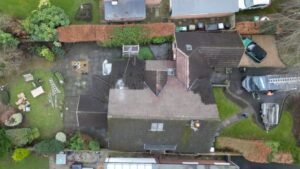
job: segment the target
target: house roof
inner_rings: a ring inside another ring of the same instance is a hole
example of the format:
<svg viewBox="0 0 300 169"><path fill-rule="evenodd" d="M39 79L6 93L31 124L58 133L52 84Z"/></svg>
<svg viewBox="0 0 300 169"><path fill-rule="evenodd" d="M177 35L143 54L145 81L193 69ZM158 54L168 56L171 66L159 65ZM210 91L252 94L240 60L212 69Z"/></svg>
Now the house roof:
<svg viewBox="0 0 300 169"><path fill-rule="evenodd" d="M145 74L145 82L148 86L153 92L155 95L159 95L159 94L163 89L167 82L168 77L168 73L165 71L146 71Z"/></svg>
<svg viewBox="0 0 300 169"><path fill-rule="evenodd" d="M166 120L160 119L138 119L118 118L108 119L109 126L108 131L110 134L109 149L124 151L145 151L146 146L157 147L162 147L167 148L176 147L175 152L188 153L194 153L209 152L210 147L213 146L214 137L217 130L219 126L220 121L208 120L204 121L200 120L200 126L199 130L194 132L190 127L190 120L175 120L171 118ZM163 131L159 132L154 132L150 130L153 123L163 123Z"/></svg>
<svg viewBox="0 0 300 169"><path fill-rule="evenodd" d="M171 17L190 16L204 15L219 14L230 13L234 13L239 11L238 1L236 0L185 0L186 1L179 0L171 0L170 5L172 12Z"/></svg>
<svg viewBox="0 0 300 169"><path fill-rule="evenodd" d="M175 77L169 76L166 84L164 88L158 96L154 95L149 88L142 89L138 90L120 89L110 89L108 112L108 117L117 118L149 119L176 119L180 120L203 119L209 119L218 120L219 116L217 108L215 103L206 104L201 100L206 98L201 98L198 94L191 91L187 91L181 82Z"/></svg>
<svg viewBox="0 0 300 169"><path fill-rule="evenodd" d="M110 0L104 0L104 8L105 20L110 21L131 21L144 20L146 17L146 11L145 0L124 0L118 1L117 5L112 5L112 1Z"/></svg>
<svg viewBox="0 0 300 169"><path fill-rule="evenodd" d="M195 62L207 64L210 67L224 68L229 67L238 67L239 63L244 52L244 47L241 40L240 35L236 32L209 33L207 32L178 32L175 34L176 38L176 42L179 49L190 57ZM193 70L193 66L189 66L192 68Z"/></svg>

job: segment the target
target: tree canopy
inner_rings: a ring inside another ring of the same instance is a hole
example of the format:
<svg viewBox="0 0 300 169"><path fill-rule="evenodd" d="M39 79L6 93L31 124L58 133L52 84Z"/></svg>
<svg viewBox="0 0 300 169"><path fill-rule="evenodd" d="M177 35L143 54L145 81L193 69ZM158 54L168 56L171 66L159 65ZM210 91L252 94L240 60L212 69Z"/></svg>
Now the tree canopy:
<svg viewBox="0 0 300 169"><path fill-rule="evenodd" d="M43 41L53 41L57 40L57 35L56 28L60 26L70 25L69 24L70 22L68 17L65 13L64 10L58 7L54 6L49 3L45 2L47 3L41 3L39 8L36 10L32 11L31 15L27 18L26 19L23 24L25 29L30 36L32 40Z"/></svg>
<svg viewBox="0 0 300 169"><path fill-rule="evenodd" d="M12 148L12 146L11 142L7 136L4 129L2 128L0 128L0 157L4 157L2 156L6 155L6 153L10 152Z"/></svg>

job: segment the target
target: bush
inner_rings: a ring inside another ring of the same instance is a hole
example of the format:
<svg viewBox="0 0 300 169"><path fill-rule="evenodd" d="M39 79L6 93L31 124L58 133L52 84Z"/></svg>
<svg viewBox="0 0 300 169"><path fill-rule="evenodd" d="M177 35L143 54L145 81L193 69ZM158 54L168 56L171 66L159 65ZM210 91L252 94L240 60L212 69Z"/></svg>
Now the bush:
<svg viewBox="0 0 300 169"><path fill-rule="evenodd" d="M9 139L11 140L12 144L18 147L24 146L24 145L32 143L32 142L40 136L39 130L36 128L32 129L28 128L19 128L17 129L12 129L6 130L6 133Z"/></svg>
<svg viewBox="0 0 300 169"><path fill-rule="evenodd" d="M26 31L30 36L31 40L44 41L53 41L57 40L57 33L56 28L60 26L70 25L69 24L70 22L68 17L65 13L64 10L58 7L42 2L37 10L34 10L31 14L23 23L23 25Z"/></svg>
<svg viewBox="0 0 300 169"><path fill-rule="evenodd" d="M167 36L163 37L156 37L152 38L152 43L155 44L160 44L164 43L173 42L174 39L173 36Z"/></svg>
<svg viewBox="0 0 300 169"><path fill-rule="evenodd" d="M52 48L52 52L56 55L54 56L64 57L65 56L65 52L62 47L57 47L55 46Z"/></svg>
<svg viewBox="0 0 300 169"><path fill-rule="evenodd" d="M66 135L62 132L58 132L55 137L56 140L61 142L64 143L66 142Z"/></svg>
<svg viewBox="0 0 300 169"><path fill-rule="evenodd" d="M85 142L81 136L80 133L77 133L73 135L70 139L69 144L69 148L73 150L82 150L84 147Z"/></svg>
<svg viewBox="0 0 300 169"><path fill-rule="evenodd" d="M37 50L39 56L44 58L49 61L53 62L55 60L55 56L53 52L47 47L45 46L41 46L43 47L39 47Z"/></svg>
<svg viewBox="0 0 300 169"><path fill-rule="evenodd" d="M50 139L52 140L46 140L42 141L34 146L34 148L37 152L42 153L57 153L63 150L64 148L64 144L61 142L54 139Z"/></svg>
<svg viewBox="0 0 300 169"><path fill-rule="evenodd" d="M15 150L12 156L12 159L15 161L21 161L30 155L30 151L27 149L23 148L19 148Z"/></svg>
<svg viewBox="0 0 300 169"><path fill-rule="evenodd" d="M10 140L6 134L5 130L2 128L0 128L0 157L2 157L7 154L7 153L11 151L12 147L12 144Z"/></svg>
<svg viewBox="0 0 300 169"><path fill-rule="evenodd" d="M100 150L100 146L98 142L94 140L91 140L89 143L89 149L93 151L99 151Z"/></svg>
<svg viewBox="0 0 300 169"><path fill-rule="evenodd" d="M111 39L106 42L104 42L104 46L109 47L119 47L123 45L132 45L139 44L141 45L148 44L152 41L148 38L148 33L150 32L146 29L142 27L138 26L130 26L128 27L115 27L112 32Z"/></svg>
<svg viewBox="0 0 300 169"><path fill-rule="evenodd" d="M6 105L10 102L10 100L9 91L5 89L1 88L0 91L0 102Z"/></svg>
<svg viewBox="0 0 300 169"><path fill-rule="evenodd" d="M19 43L20 42L11 35L11 34L3 32L4 31L0 30L0 47L5 48L13 48L17 47L17 46Z"/></svg>
<svg viewBox="0 0 300 169"><path fill-rule="evenodd" d="M142 60L152 60L154 57L150 48L148 47L144 47L140 48L140 49L139 53L138 58Z"/></svg>

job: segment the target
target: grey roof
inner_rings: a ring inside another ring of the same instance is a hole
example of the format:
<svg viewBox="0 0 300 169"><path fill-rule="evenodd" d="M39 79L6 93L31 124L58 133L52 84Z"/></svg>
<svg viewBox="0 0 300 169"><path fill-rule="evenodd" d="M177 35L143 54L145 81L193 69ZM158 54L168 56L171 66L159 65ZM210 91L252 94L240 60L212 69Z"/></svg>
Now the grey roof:
<svg viewBox="0 0 300 169"><path fill-rule="evenodd" d="M143 168L148 168L144 166L151 166L151 168L156 169L239 169L239 167L235 165L229 163L227 164L217 164L219 165L211 164L196 164L198 165L192 164L153 164L137 162L135 163L123 163L117 162L113 163L111 162L109 163L105 163L105 169L112 169L131 168L139 168L140 165L142 169ZM138 167L136 167L137 165Z"/></svg>
<svg viewBox="0 0 300 169"><path fill-rule="evenodd" d="M148 88L139 90L119 89L110 89L108 112L108 117L119 118L147 119L176 119L180 120L203 119L209 119L218 120L219 116L217 108L215 103L211 104L204 104L200 96L197 94L187 90L181 82L175 77L169 76L166 84L164 88L159 95L160 96L155 96Z"/></svg>
<svg viewBox="0 0 300 169"><path fill-rule="evenodd" d="M111 0L104 0L104 8L105 20L110 21L131 21L144 20L146 17L146 11L145 0L119 0L117 5L112 5L112 4Z"/></svg>
<svg viewBox="0 0 300 169"><path fill-rule="evenodd" d="M239 11L238 1L236 0L183 0L171 0L171 8L172 12L171 17L183 16L204 15L216 14L227 13L234 13Z"/></svg>
<svg viewBox="0 0 300 169"><path fill-rule="evenodd" d="M109 118L108 121L109 126L108 131L110 135L109 144L109 149L124 151L145 151L145 148L149 148L149 145L159 147L169 148L171 151L175 146L176 148L175 152L188 153L205 153L209 152L210 147L213 145L214 137L220 122L212 120L208 121L200 121L200 126L199 130L194 132L190 127L190 120L176 120L148 119L131 119ZM159 132L155 132L150 130L152 123L163 123L163 131Z"/></svg>
<svg viewBox="0 0 300 169"><path fill-rule="evenodd" d="M174 35L176 36L176 41L178 48L189 56L192 57L195 62L199 62L197 60L205 65L209 65L211 67L223 68L228 67L238 67L239 63L244 52L244 47L242 43L240 35L236 32L223 32L219 33L197 32L178 32ZM192 50L187 50L187 45L192 46ZM189 66L192 68L194 66Z"/></svg>
<svg viewBox="0 0 300 169"><path fill-rule="evenodd" d="M159 95L159 94L163 89L165 85L167 82L168 76L167 71L146 71L145 74L145 81L149 88L153 91L155 95Z"/></svg>

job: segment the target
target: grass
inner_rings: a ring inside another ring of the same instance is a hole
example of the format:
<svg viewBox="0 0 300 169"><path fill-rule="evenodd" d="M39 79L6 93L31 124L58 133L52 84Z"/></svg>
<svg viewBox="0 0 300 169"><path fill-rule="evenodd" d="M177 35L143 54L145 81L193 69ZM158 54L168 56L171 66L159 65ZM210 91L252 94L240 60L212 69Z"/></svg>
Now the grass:
<svg viewBox="0 0 300 169"><path fill-rule="evenodd" d="M24 92L31 105L31 111L25 113L25 126L33 128L34 127L38 128L41 134L41 138L49 138L54 136L57 131L61 131L63 128L63 119L60 114L61 114L60 108L52 108L52 107L48 100L48 94L50 93L51 89L48 79L52 77L55 81L56 79L53 74L48 70L37 70L32 73L35 79L39 78L43 81L42 85L46 93L41 95L36 98L33 98L30 92L34 88L31 82L25 82L22 76L14 82L10 84L11 105L15 105L16 100L17 102L17 94ZM62 87L60 87L62 94L59 94L57 103L62 107L64 96ZM60 85L56 82L57 86Z"/></svg>
<svg viewBox="0 0 300 169"><path fill-rule="evenodd" d="M36 9L39 3L39 0L1 0L0 3L0 13L4 13L17 18L20 19L24 19L28 16L30 15L31 11ZM75 19L76 13L81 3L92 3L93 5L93 18L92 23L99 23L100 21L99 0L50 0L53 5L60 7L65 10L66 14L68 15L70 19L72 24L76 24L85 23L85 22L76 21Z"/></svg>
<svg viewBox="0 0 300 169"><path fill-rule="evenodd" d="M281 145L279 145L279 150L292 153L294 159L296 163L300 163L300 150L297 146L296 140L292 132L293 126L293 120L291 114L288 112L284 112L281 117L281 119L279 125L267 133L266 131L260 128L254 123L252 119L246 119L236 123L226 128L221 131L221 136L223 136L244 139L253 139L258 140L256 139L267 141L272 141L277 142Z"/></svg>
<svg viewBox="0 0 300 169"><path fill-rule="evenodd" d="M10 156L8 155L4 157L0 158L0 169L48 169L49 167L49 162L48 158L43 157L33 154L31 155L22 161L20 162L14 162Z"/></svg>
<svg viewBox="0 0 300 169"><path fill-rule="evenodd" d="M221 121L232 116L240 111L240 110L239 106L238 106L228 99L226 97L222 88L214 88L213 91L214 95L217 105Z"/></svg>
<svg viewBox="0 0 300 169"><path fill-rule="evenodd" d="M257 124L253 122L253 119L249 118L238 122L232 125L227 127L221 131L221 136L228 137L244 139L271 141L280 143L279 150L292 153L293 156L296 163L300 163L300 150L297 146L296 140L292 132L293 126L293 120L291 114L288 112L284 112L282 115L278 126L268 132L268 133L263 129L257 126ZM226 98L222 89L220 88L214 88L214 94L220 115L220 118L223 119L229 117L239 111L241 109L237 105Z"/></svg>

